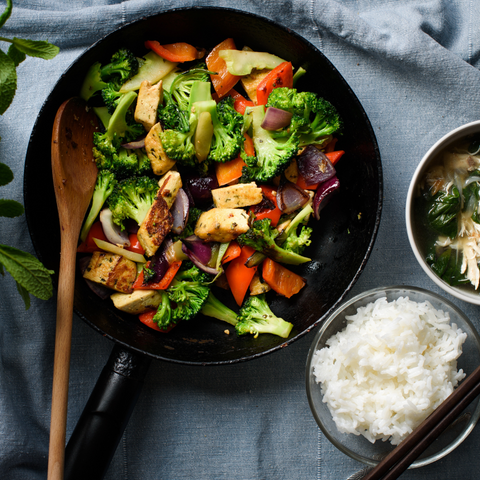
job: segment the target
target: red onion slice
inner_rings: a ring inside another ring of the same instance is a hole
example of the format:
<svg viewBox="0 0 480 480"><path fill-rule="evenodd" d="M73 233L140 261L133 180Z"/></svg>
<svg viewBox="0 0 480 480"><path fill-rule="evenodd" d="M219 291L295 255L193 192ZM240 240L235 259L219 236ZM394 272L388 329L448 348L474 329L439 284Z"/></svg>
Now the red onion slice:
<svg viewBox="0 0 480 480"><path fill-rule="evenodd" d="M266 110L265 116L262 122L261 127L266 130L272 131L281 129L289 125L292 117L292 113L284 110L273 107L268 107Z"/></svg>
<svg viewBox="0 0 480 480"><path fill-rule="evenodd" d="M145 147L145 137L138 139L137 140L122 144L121 146L126 149L132 149L132 150L136 149L140 149Z"/></svg>
<svg viewBox="0 0 480 480"><path fill-rule="evenodd" d="M320 212L327 204L331 199L334 194L338 193L340 185L339 179L335 176L330 179L324 182L317 188L313 201L313 206L315 218L318 220L320 219Z"/></svg>
<svg viewBox="0 0 480 480"><path fill-rule="evenodd" d="M171 212L173 217L173 221L172 232L177 235L181 233L184 229L188 220L189 212L189 199L187 195L181 187L177 193L174 203L171 208Z"/></svg>
<svg viewBox="0 0 480 480"><path fill-rule="evenodd" d="M280 184L277 190L276 198L278 207L283 213L288 214L297 210L307 203L310 198L309 194L295 184L287 180L283 180Z"/></svg>
<svg viewBox="0 0 480 480"><path fill-rule="evenodd" d="M182 240L182 250L195 265L203 271L210 274L215 275L219 273L215 268L210 267L207 265L210 260L212 253L211 246L203 242L202 240L195 236L191 236L186 239Z"/></svg>
<svg viewBox="0 0 480 480"><path fill-rule="evenodd" d="M124 247L130 247L130 242L127 230L121 230L120 226L119 226L113 222L112 213L107 207L101 211L100 216L100 220L105 235L108 241L116 245L120 245Z"/></svg>
<svg viewBox="0 0 480 480"><path fill-rule="evenodd" d="M297 164L300 172L305 181L308 186L321 183L333 177L336 173L335 169L324 153L320 151L312 145L308 145L297 159Z"/></svg>

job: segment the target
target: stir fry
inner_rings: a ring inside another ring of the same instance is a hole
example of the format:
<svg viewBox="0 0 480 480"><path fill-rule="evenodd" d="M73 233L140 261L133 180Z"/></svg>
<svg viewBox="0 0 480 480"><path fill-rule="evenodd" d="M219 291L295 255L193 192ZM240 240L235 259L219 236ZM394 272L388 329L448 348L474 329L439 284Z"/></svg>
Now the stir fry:
<svg viewBox="0 0 480 480"><path fill-rule="evenodd" d="M146 325L161 332L169 332L178 322L190 320L200 313L220 320L234 327L237 335L268 333L287 338L294 325L272 313L267 299L270 292L290 298L305 288L305 280L291 267L309 262L307 247L311 244L312 226L329 200L339 189L340 183L334 166L345 152L336 148L337 137L343 124L334 106L316 94L296 89L296 83L306 71L270 53L238 48L230 37L209 51L184 43L164 45L154 40L145 41L145 56L139 57L125 47L114 53L109 64L95 63L87 73L80 94L101 120L104 129L94 134L93 155L98 168L97 180L90 207L83 226L78 251L84 278L95 292L104 298L110 297L116 308L136 316ZM213 287L229 291L239 308L235 312L213 295Z"/></svg>

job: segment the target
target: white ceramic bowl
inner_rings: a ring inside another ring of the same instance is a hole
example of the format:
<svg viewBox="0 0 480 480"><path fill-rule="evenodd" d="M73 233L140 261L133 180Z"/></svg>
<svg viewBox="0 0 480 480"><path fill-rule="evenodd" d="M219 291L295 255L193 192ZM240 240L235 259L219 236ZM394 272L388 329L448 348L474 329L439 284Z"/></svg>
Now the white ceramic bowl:
<svg viewBox="0 0 480 480"><path fill-rule="evenodd" d="M420 265L429 277L440 287L453 296L470 303L480 305L480 291L469 291L464 288L459 288L451 286L434 273L434 272L427 263L425 258L426 254L419 240L419 226L415 224L414 212L416 200L419 195L419 184L433 161L441 151L447 148L460 139L469 135L476 134L480 134L480 121L476 121L457 128L447 134L435 143L424 156L420 162L412 178L407 195L406 208L406 224L409 241L412 249Z"/></svg>
<svg viewBox="0 0 480 480"><path fill-rule="evenodd" d="M315 420L325 436L341 451L356 460L374 467L378 462L394 448L388 441L384 442L379 440L372 444L363 436L339 432L328 407L323 401L321 385L317 383L313 371L312 363L314 354L317 350L324 348L327 340L346 326L345 316L355 314L358 308L384 297L390 302L400 297L407 297L411 300L420 303L428 300L434 308L449 313L451 323L455 323L468 335L463 347L463 352L457 361L457 368L462 369L468 376L480 363L480 336L471 322L454 304L435 293L416 287L400 286L378 288L364 292L341 305L325 322L320 330L316 334L309 351L306 368L306 387L309 404ZM444 457L462 443L473 429L480 416L480 400L478 396L462 413L455 422L444 431L409 468L415 468L430 464Z"/></svg>

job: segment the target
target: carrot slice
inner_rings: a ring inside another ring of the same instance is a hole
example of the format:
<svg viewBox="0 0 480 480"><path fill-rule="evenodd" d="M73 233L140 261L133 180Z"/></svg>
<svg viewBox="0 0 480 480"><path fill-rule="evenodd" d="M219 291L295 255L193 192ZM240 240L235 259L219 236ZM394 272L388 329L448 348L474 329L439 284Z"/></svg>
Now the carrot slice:
<svg viewBox="0 0 480 480"><path fill-rule="evenodd" d="M233 38L228 38L216 46L215 46L206 58L207 69L212 72L216 72L216 74L210 76L212 83L217 94L220 99L226 95L235 85L241 77L233 75L228 72L226 62L219 55L220 50L235 49L236 48Z"/></svg>
<svg viewBox="0 0 480 480"><path fill-rule="evenodd" d="M268 258L263 261L262 273L263 278L268 285L276 292L289 298L300 291L305 286L305 282L303 278L276 262Z"/></svg>
<svg viewBox="0 0 480 480"><path fill-rule="evenodd" d="M157 41L153 40L145 41L145 47L154 51L158 55L168 61L175 63L181 63L194 60L200 58L201 54L195 47L189 44L182 42L171 44L162 45Z"/></svg>
<svg viewBox="0 0 480 480"><path fill-rule="evenodd" d="M230 288L237 304L241 305L257 268L257 267L249 268L245 266L245 263L248 259L255 251L254 249L248 246L242 246L240 255L229 263L228 267L225 272L226 277Z"/></svg>
<svg viewBox="0 0 480 480"><path fill-rule="evenodd" d="M334 165L335 165L345 152L342 150L337 150L339 151L334 151L325 153L326 157L329 159L333 166Z"/></svg>
<svg viewBox="0 0 480 480"><path fill-rule="evenodd" d="M224 264L235 259L239 257L241 253L241 248L239 244L235 241L231 241L227 248L223 257L221 263Z"/></svg>
<svg viewBox="0 0 480 480"><path fill-rule="evenodd" d="M291 62L283 62L266 75L262 80L257 87L257 105L266 105L269 95L274 88L284 87L293 88L293 68Z"/></svg>
<svg viewBox="0 0 480 480"><path fill-rule="evenodd" d="M244 133L245 140L244 143L244 150L246 155L249 156L255 156L255 150L253 140L247 133Z"/></svg>
<svg viewBox="0 0 480 480"><path fill-rule="evenodd" d="M234 159L230 161L222 163L217 161L215 164L215 170L217 179L219 186L225 185L230 183L242 176L242 169L246 165L240 155Z"/></svg>

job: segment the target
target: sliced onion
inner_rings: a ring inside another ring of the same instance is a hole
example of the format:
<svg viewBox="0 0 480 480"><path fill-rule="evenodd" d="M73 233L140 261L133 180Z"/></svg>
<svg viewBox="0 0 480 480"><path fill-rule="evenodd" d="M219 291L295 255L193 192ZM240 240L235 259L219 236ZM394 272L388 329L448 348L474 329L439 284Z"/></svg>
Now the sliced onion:
<svg viewBox="0 0 480 480"><path fill-rule="evenodd" d="M333 195L339 191L340 183L337 177L336 176L326 181L319 186L316 191L313 201L313 206L315 218L318 220L320 219L320 212L326 205L331 199Z"/></svg>
<svg viewBox="0 0 480 480"><path fill-rule="evenodd" d="M212 254L211 247L207 244L197 237L191 236L186 239L182 240L182 250L195 265L203 271L213 275L218 275L219 271L207 265L210 260Z"/></svg>
<svg viewBox="0 0 480 480"><path fill-rule="evenodd" d="M474 182L480 182L480 177L478 176L472 176L467 178L464 184L464 188L465 187L469 185Z"/></svg>
<svg viewBox="0 0 480 480"><path fill-rule="evenodd" d="M277 190L276 198L278 207L283 213L288 214L297 210L307 203L310 198L309 194L295 184L285 179L285 180L281 182Z"/></svg>
<svg viewBox="0 0 480 480"><path fill-rule="evenodd" d="M120 226L113 222L113 216L111 210L108 208L104 208L100 213L100 221L102 225L103 231L108 241L116 245L119 245L125 247L130 247L130 241L126 230L121 230Z"/></svg>
<svg viewBox="0 0 480 480"><path fill-rule="evenodd" d="M198 176L190 176L185 179L185 183L187 186L189 191L193 198L195 205L204 204L212 201L212 196L211 191L219 187L217 179L215 174L212 174L204 177Z"/></svg>
<svg viewBox="0 0 480 480"><path fill-rule="evenodd" d="M171 264L176 261L182 261L188 259L188 256L183 252L182 248L183 244L182 244L181 240L177 240L177 241L173 243L173 241L168 247L165 252L165 253L170 264Z"/></svg>
<svg viewBox="0 0 480 480"><path fill-rule="evenodd" d="M145 147L145 137L141 137L143 138L137 139L137 140L122 144L121 146L126 149L140 149Z"/></svg>
<svg viewBox="0 0 480 480"><path fill-rule="evenodd" d="M92 291L94 293L98 296L103 300L111 296L113 291L104 285L100 284L84 278L84 280L88 286ZM83 275L92 257L91 255L81 257L78 261L79 267L82 274Z"/></svg>
<svg viewBox="0 0 480 480"><path fill-rule="evenodd" d="M307 186L321 183L333 177L336 173L335 169L324 153L320 151L312 145L308 145L297 159L298 168Z"/></svg>
<svg viewBox="0 0 480 480"><path fill-rule="evenodd" d="M266 110L265 116L261 125L263 129L272 131L281 129L289 125L291 121L293 115L289 112L284 110L273 107L268 107Z"/></svg>
<svg viewBox="0 0 480 480"><path fill-rule="evenodd" d="M177 193L175 200L171 208L171 212L173 217L173 221L172 232L177 235L183 232L184 229L188 220L189 212L189 199L183 188L180 188Z"/></svg>
<svg viewBox="0 0 480 480"><path fill-rule="evenodd" d="M134 262L139 263L146 263L146 259L143 255L133 252L117 246L111 243L95 238L93 240L99 249L115 254L120 255Z"/></svg>

